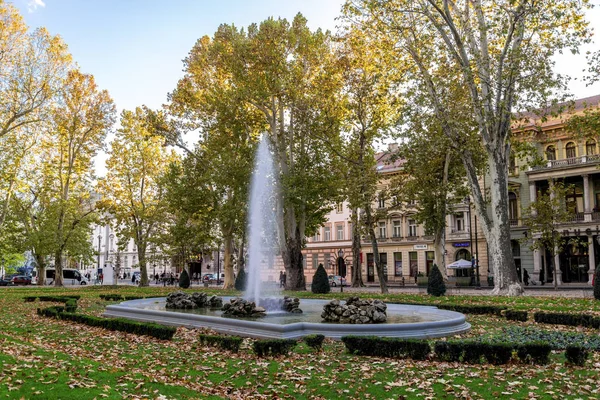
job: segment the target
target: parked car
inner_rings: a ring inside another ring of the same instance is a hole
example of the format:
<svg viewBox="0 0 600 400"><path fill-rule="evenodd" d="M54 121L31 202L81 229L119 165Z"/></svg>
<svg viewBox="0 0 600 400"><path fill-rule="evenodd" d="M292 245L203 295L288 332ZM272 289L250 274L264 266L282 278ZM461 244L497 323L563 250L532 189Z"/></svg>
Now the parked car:
<svg viewBox="0 0 600 400"><path fill-rule="evenodd" d="M202 282L212 283L216 283L217 281L217 274L215 273L213 274L204 274L202 280ZM221 273L220 276L221 276L220 281L223 282L224 280L224 273Z"/></svg>
<svg viewBox="0 0 600 400"><path fill-rule="evenodd" d="M30 285L32 282L31 276L25 275L17 275L12 278L11 281L14 285Z"/></svg>
<svg viewBox="0 0 600 400"><path fill-rule="evenodd" d="M81 274L79 270L68 268L63 268L63 285L86 285L89 283L86 277ZM54 283L55 277L55 268L46 268L45 273L46 276L45 281L45 285L50 285ZM36 285L38 284L37 270L32 271L32 275L30 283Z"/></svg>
<svg viewBox="0 0 600 400"><path fill-rule="evenodd" d="M0 280L0 286L10 286L14 285L12 281L12 277L11 277L8 276L1 279Z"/></svg>
<svg viewBox="0 0 600 400"><path fill-rule="evenodd" d="M330 275L328 276L329 280L329 283L331 287L342 286L347 286L347 282L346 278L341 276L335 275Z"/></svg>

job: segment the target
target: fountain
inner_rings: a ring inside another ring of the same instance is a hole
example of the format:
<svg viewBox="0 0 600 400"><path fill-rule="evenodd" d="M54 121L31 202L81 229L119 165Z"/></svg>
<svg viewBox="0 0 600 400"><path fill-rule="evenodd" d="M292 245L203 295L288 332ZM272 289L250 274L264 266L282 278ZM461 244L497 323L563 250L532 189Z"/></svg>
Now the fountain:
<svg viewBox="0 0 600 400"><path fill-rule="evenodd" d="M357 321L365 316L350 311L363 303L357 304L358 299L351 300L345 306L336 301L330 303L326 300L302 299L299 310L295 299L266 299L265 290L262 286L263 267L272 263L275 257L276 241L275 201L277 194L277 178L267 138L263 135L258 148L251 189L249 222L248 226L249 242L248 284L244 299L256 303L257 308L249 318L242 316L230 306L224 311L207 308L195 308L188 310L167 310L165 298L155 298L125 301L120 304L107 306L104 315L108 317L122 317L134 320L160 323L170 325L213 329L220 332L250 337L265 338L297 338L311 334L321 334L337 340L346 335L373 335L385 337L428 338L448 336L467 332L470 328L463 314L434 307L393 304L372 304L376 308L384 310L387 305L387 321L374 311L372 316L375 324ZM242 301L224 297L222 301L244 305ZM269 296L281 296L278 289ZM281 311L282 307L290 312Z"/></svg>

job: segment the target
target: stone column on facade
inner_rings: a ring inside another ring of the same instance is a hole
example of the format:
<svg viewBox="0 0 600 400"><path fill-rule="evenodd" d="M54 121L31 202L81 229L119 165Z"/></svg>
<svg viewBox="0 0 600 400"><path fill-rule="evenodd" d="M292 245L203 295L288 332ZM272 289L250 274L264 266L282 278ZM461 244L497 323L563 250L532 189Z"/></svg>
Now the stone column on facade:
<svg viewBox="0 0 600 400"><path fill-rule="evenodd" d="M536 189L536 184L533 180L532 182L529 182L530 198L530 204L536 201L537 192ZM533 208L532 213L533 215L537 214L536 210L534 209Z"/></svg>
<svg viewBox="0 0 600 400"><path fill-rule="evenodd" d="M583 177L583 181L584 185L583 186L584 208L584 221L591 221L590 195L589 180L589 175L584 173Z"/></svg>
<svg viewBox="0 0 600 400"><path fill-rule="evenodd" d="M554 258L555 268L555 274L556 284L558 285L562 285L562 273L560 267L560 258L558 248L555 248L555 254L556 254Z"/></svg>
<svg viewBox="0 0 600 400"><path fill-rule="evenodd" d="M594 239L593 235L589 235L588 238L588 254L589 262L588 279L588 283L591 287L593 280L593 276L595 271L596 265L595 260Z"/></svg>
<svg viewBox="0 0 600 400"><path fill-rule="evenodd" d="M533 251L533 272L536 277L539 276L540 268L540 256L541 254L538 248Z"/></svg>

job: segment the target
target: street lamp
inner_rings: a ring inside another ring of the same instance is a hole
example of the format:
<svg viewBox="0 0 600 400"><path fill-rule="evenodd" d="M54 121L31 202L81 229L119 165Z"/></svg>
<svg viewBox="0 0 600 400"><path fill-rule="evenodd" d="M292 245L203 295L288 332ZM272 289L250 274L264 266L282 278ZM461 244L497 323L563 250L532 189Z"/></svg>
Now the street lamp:
<svg viewBox="0 0 600 400"><path fill-rule="evenodd" d="M97 269L96 282L99 282L100 270L100 260L101 244L101 240L102 236L100 235L98 235L98 254Z"/></svg>
<svg viewBox="0 0 600 400"><path fill-rule="evenodd" d="M468 208L467 212L468 216L469 224L469 237L471 261L472 267L471 272L475 265L474 263L475 261L473 253L473 245L472 230L471 211L471 207L470 198L468 195L465 200L467 204ZM480 280L478 279L480 278L476 277L476 281ZM478 267L477 269L477 274L478 272Z"/></svg>
<svg viewBox="0 0 600 400"><path fill-rule="evenodd" d="M343 256L344 256L344 252L343 249L339 249L337 254L338 254L337 264L338 268L338 275L340 275L340 281L341 293L343 293L344 279L344 278L346 274L346 267Z"/></svg>

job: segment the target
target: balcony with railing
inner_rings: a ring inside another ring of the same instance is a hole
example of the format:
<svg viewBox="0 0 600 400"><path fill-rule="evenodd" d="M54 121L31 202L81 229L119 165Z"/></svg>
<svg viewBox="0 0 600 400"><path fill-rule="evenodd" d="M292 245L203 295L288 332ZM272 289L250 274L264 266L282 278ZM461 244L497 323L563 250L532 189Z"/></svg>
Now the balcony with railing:
<svg viewBox="0 0 600 400"><path fill-rule="evenodd" d="M574 157L556 160L548 160L544 165L532 166L529 172L535 172L545 170L560 168L572 168L581 166L599 164L600 162L600 154L596 154L594 155L586 155L578 157Z"/></svg>

